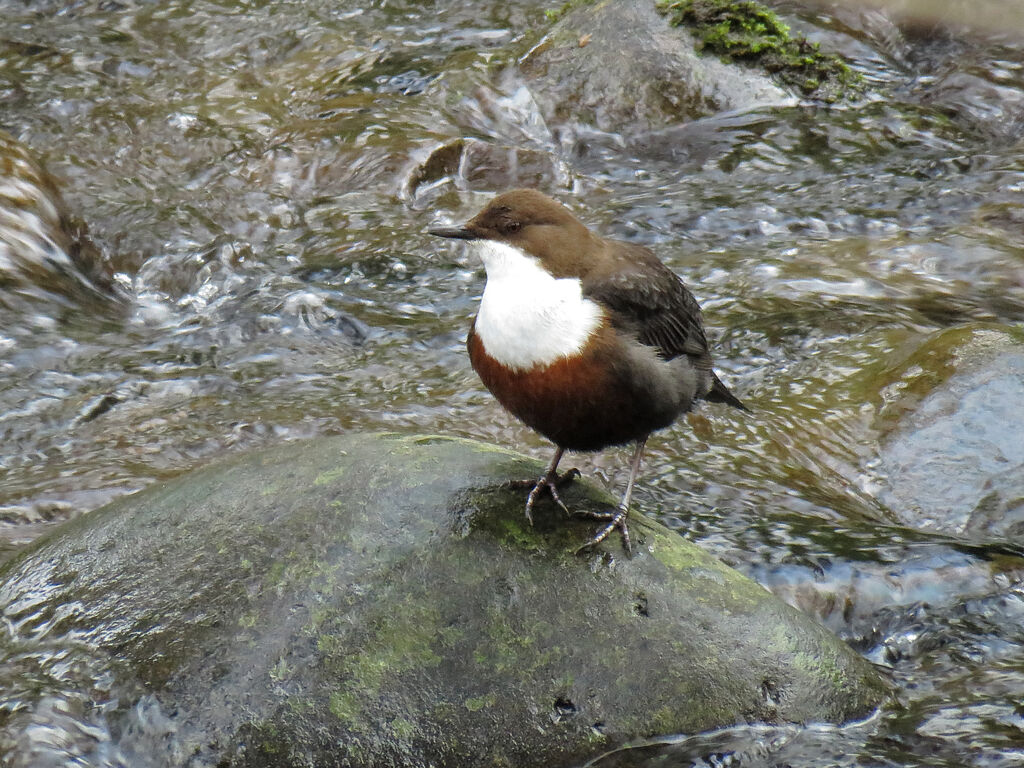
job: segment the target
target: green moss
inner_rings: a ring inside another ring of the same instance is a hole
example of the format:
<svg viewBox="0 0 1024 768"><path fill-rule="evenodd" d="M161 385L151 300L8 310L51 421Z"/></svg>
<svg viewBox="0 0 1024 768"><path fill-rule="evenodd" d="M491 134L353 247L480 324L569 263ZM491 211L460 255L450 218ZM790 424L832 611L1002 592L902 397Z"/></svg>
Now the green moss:
<svg viewBox="0 0 1024 768"><path fill-rule="evenodd" d="M343 465L321 473L314 478L314 486L332 485L344 478L346 474L350 471L350 466Z"/></svg>
<svg viewBox="0 0 1024 768"><path fill-rule="evenodd" d="M357 718L361 711L357 698L350 691L337 691L331 694L329 701L329 709L334 716L345 722L350 723Z"/></svg>
<svg viewBox="0 0 1024 768"><path fill-rule="evenodd" d="M409 720L404 718L396 718L391 723L391 731L396 738L403 741L407 741L413 737L417 731L415 724Z"/></svg>
<svg viewBox="0 0 1024 768"><path fill-rule="evenodd" d="M332 693L329 702L330 711L354 730L366 730L363 707L377 698L383 685L398 678L402 673L419 668L437 666L442 658L434 651L433 644L441 628L436 606L422 606L412 603L394 603L392 616L377 625L373 642L355 652L339 639L338 635L321 635L318 640L318 648L327 662L335 666L339 679L347 681L346 688Z"/></svg>
<svg viewBox="0 0 1024 768"><path fill-rule="evenodd" d="M545 10L545 15L548 21L554 23L561 19L576 7L592 1L593 0L567 0L563 5L556 9L551 9Z"/></svg>
<svg viewBox="0 0 1024 768"><path fill-rule="evenodd" d="M670 540L673 534L651 527L646 534L651 537L653 545L651 552L654 558L671 571L679 574L686 589L693 591L694 599L703 602L708 595L726 611L750 610L764 599L763 587L741 576L717 559L708 556L693 544ZM700 580L713 582L717 587L706 591L696 587ZM723 602L724 594L728 594L728 600Z"/></svg>
<svg viewBox="0 0 1024 768"><path fill-rule="evenodd" d="M675 709L667 705L665 705L656 710L651 717L650 725L648 729L651 735L657 735L671 733L678 728L678 724L680 720L679 712Z"/></svg>
<svg viewBox="0 0 1024 768"><path fill-rule="evenodd" d="M488 708L494 706L497 701L496 693L492 692L484 696L468 698L464 703L464 707L471 712L476 712L486 707Z"/></svg>
<svg viewBox="0 0 1024 768"><path fill-rule="evenodd" d="M285 702L288 712L294 715L307 715L315 710L313 702L308 699L298 695L291 695L286 698Z"/></svg>
<svg viewBox="0 0 1024 768"><path fill-rule="evenodd" d="M515 549L539 551L542 547L542 537L527 522L524 515L522 520L515 518L501 518L502 540Z"/></svg>
<svg viewBox="0 0 1024 768"><path fill-rule="evenodd" d="M244 725L242 730L245 735L245 739L251 743L253 752L266 757L278 758L283 754L281 734L273 723L263 722L255 722Z"/></svg>
<svg viewBox="0 0 1024 768"><path fill-rule="evenodd" d="M819 45L808 41L804 36L792 37L788 27L772 12L753 0L664 0L658 3L659 10L668 16L672 26L684 25L691 29L703 49L727 59L755 64L805 94L833 103L860 86L860 77L838 56L821 52Z"/></svg>
<svg viewBox="0 0 1024 768"><path fill-rule="evenodd" d="M483 665L500 672L521 668L524 659L534 655L530 649L534 642L534 638L512 626L506 621L504 612L492 608L489 612L488 621L486 625L488 654L484 656ZM480 656L474 653L475 660L479 660Z"/></svg>
<svg viewBox="0 0 1024 768"><path fill-rule="evenodd" d="M277 561L272 564L267 572L266 581L267 585L276 586L280 585L283 583L286 570L286 564L281 561Z"/></svg>
<svg viewBox="0 0 1024 768"><path fill-rule="evenodd" d="M271 680L275 682L280 683L287 681L295 671L289 665L287 661L284 657L280 657L275 665L269 669L269 673Z"/></svg>

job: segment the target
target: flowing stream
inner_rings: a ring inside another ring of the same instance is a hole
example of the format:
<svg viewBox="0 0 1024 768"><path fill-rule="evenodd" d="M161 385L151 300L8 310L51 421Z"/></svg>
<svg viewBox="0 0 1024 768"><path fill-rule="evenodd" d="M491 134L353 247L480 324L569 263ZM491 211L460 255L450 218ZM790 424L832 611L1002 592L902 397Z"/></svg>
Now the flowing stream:
<svg viewBox="0 0 1024 768"><path fill-rule="evenodd" d="M7 557L71 517L232 452L350 430L459 434L547 457L549 446L502 411L472 373L463 342L483 284L483 269L457 247L424 234L428 225L464 221L506 185L536 185L560 198L600 233L650 245L690 285L702 304L721 375L754 413L708 405L651 439L633 503L823 622L892 677L898 696L869 722L843 728L744 728L678 738L601 758L599 766L1024 766L1024 248L1024 28L985 33L919 22L900 27L881 12L782 5L802 31L850 56L868 95L849 106L803 104L718 116L631 143L597 130L546 124L513 64L549 27L545 2L168 0L0 0L0 126L41 158L115 273L122 305L13 292L0 303L0 555ZM415 182L432 150L458 137L504 149L519 165ZM616 490L626 481L628 450L573 458L583 472Z"/></svg>

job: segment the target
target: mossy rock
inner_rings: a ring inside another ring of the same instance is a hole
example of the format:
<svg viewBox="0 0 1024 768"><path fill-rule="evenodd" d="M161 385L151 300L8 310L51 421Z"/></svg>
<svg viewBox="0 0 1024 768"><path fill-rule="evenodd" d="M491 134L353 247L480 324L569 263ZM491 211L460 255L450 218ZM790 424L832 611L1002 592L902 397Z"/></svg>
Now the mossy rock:
<svg viewBox="0 0 1024 768"><path fill-rule="evenodd" d="M699 40L701 50L730 60L741 61L764 70L804 95L833 103L857 90L861 80L839 56L822 52L818 44L809 42L804 36L792 36L788 26L766 6L752 0L662 0L658 5L659 10L667 15L671 24L688 28Z"/></svg>
<svg viewBox="0 0 1024 768"><path fill-rule="evenodd" d="M666 16L657 11L653 0L598 0L588 3L570 3L556 14L559 18L542 41L521 58L519 66L546 121L553 124L587 123L601 130L630 135L684 123L721 112L791 104L796 100L765 73L699 53L697 40L684 28L671 26Z"/></svg>
<svg viewBox="0 0 1024 768"><path fill-rule="evenodd" d="M617 539L592 554L575 554L595 523L566 517L550 503L541 504L532 529L523 518L523 492L504 488L504 480L537 476L541 467L530 459L474 442L445 438L350 434L239 456L121 499L64 527L0 570L0 603L10 630L0 641L0 651L9 661L0 688L18 692L18 712L0 724L0 746L18 742L16 729L38 726L57 699L82 701L80 719L98 725L74 734L115 739L122 755L145 755L147 765L294 766L571 766L631 739L714 728L741 722L841 722L867 715L886 693L875 669L824 628L659 524L636 514L632 528L638 552L626 559ZM602 509L611 499L580 481L564 493L576 509ZM59 658L56 668L39 659Z"/></svg>

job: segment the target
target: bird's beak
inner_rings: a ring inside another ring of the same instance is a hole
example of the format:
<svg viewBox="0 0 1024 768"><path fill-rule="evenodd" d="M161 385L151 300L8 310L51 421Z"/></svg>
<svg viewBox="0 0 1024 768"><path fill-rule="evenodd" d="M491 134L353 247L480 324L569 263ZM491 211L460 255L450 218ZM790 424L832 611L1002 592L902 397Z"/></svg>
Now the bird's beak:
<svg viewBox="0 0 1024 768"><path fill-rule="evenodd" d="M456 239L470 240L478 238L475 234L465 227L442 227L438 228L431 228L427 230L429 234L441 237Z"/></svg>

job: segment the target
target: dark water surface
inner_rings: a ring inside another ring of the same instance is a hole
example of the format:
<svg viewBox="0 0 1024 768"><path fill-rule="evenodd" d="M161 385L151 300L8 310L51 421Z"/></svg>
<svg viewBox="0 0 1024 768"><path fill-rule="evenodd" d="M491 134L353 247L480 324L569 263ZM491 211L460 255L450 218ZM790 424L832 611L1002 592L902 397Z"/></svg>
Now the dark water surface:
<svg viewBox="0 0 1024 768"><path fill-rule="evenodd" d="M651 440L635 504L825 623L868 658L889 669L898 698L869 722L844 728L739 728L607 756L600 766L1024 766L1024 363L1024 248L1024 31L997 36L918 26L901 28L879 12L801 11L794 22L813 37L848 54L870 87L854 107L801 105L713 118L629 142L579 126L547 125L514 72L503 71L546 27L545 3L0 2L0 126L39 154L111 263L129 300L123 312L15 295L0 304L0 533L8 554L70 517L229 452L350 429L450 433L548 454L545 443L506 416L476 380L462 345L484 279L481 265L423 233L431 223L464 220L500 189L493 174L450 176L416 186L415 168L441 143L461 136L547 158L549 170L534 180L603 233L648 244L691 285L703 305L723 377L754 410L752 416L709 405ZM29 695L0 681L0 761L34 750L44 765L72 765L74 711L34 735L3 732L4 717ZM619 488L625 479L627 452L577 458L580 468ZM115 744L74 765L121 765Z"/></svg>

